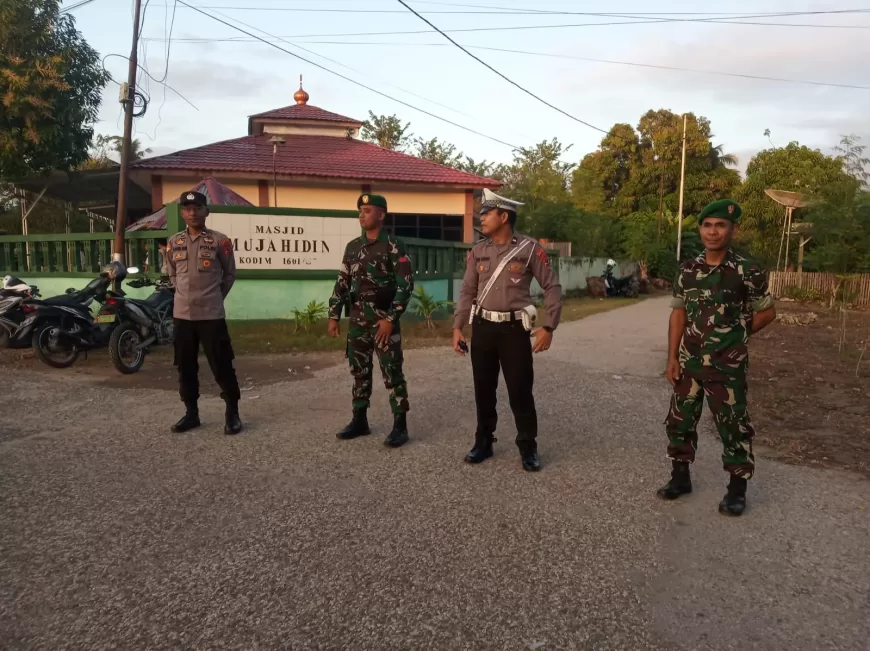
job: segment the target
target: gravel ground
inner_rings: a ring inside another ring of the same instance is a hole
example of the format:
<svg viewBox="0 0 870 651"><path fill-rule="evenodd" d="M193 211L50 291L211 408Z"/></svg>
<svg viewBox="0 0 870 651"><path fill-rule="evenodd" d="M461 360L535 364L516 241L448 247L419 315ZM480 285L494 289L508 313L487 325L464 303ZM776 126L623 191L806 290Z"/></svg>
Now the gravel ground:
<svg viewBox="0 0 870 651"><path fill-rule="evenodd" d="M550 650L867 650L870 633L870 483L851 474L787 466L761 458L743 519L725 518L715 510L726 481L707 416L694 475L696 491L677 503L661 503L653 495L669 472L662 426L669 392L662 375L668 301L657 299L560 327L552 350L536 358L542 472L523 473L513 441L515 432L502 385L500 409L502 427L495 457L476 468L462 463L474 426L470 362L440 348L406 353L412 404L412 442L397 451L380 445L390 423L385 391L378 384L370 417L376 435L344 443L333 436L348 420L350 381L344 364L314 371L310 378L265 386L244 394L245 435L222 436L222 405L216 395L202 398L203 429L181 436L167 432L180 413L175 389L115 389L61 372L0 371L6 406L0 421L0 649L149 649Z"/></svg>

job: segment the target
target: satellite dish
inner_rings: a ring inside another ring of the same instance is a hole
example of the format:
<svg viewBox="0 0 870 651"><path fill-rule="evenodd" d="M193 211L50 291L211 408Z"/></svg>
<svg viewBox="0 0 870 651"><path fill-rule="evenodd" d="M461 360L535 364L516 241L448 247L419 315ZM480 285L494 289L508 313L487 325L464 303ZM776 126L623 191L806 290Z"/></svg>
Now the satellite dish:
<svg viewBox="0 0 870 651"><path fill-rule="evenodd" d="M782 258L783 244L785 245L785 255L783 269L784 270L788 267L789 245L792 233L796 231L792 221L792 213L795 208L803 208L810 204L810 200L806 199L803 194L796 192L771 189L765 189L765 194L778 203L786 207L786 213L784 221L777 264L777 270L779 269Z"/></svg>
<svg viewBox="0 0 870 651"><path fill-rule="evenodd" d="M803 194L796 192L771 189L766 189L765 192L768 196L781 205L791 208L799 208L806 207L811 202L803 196Z"/></svg>

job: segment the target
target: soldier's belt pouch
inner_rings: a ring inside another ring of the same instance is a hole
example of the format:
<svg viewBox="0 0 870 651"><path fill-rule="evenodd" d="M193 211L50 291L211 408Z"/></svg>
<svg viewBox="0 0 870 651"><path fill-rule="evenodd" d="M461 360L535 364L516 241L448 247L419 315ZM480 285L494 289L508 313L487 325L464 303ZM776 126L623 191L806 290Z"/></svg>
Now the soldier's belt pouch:
<svg viewBox="0 0 870 651"><path fill-rule="evenodd" d="M392 287L387 287L383 288L378 288L375 293L374 304L376 309L385 311L391 308L396 292L396 288Z"/></svg>

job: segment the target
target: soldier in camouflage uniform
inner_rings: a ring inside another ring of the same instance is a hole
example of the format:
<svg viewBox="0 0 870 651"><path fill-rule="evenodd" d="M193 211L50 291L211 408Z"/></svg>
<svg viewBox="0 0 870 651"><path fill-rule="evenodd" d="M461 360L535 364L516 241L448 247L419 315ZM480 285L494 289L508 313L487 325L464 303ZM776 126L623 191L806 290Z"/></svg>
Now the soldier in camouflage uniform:
<svg viewBox="0 0 870 651"><path fill-rule="evenodd" d="M370 434L367 415L372 388L373 354L376 349L385 385L390 393L390 402L394 418L394 427L385 440L386 445L397 448L408 441L406 413L409 409L406 381L402 369L403 360L402 339L399 320L406 309L414 288L412 265L402 243L383 231L383 222L387 209L386 198L377 194L362 194L358 200L359 218L364 234L347 245L338 278L329 302L329 335L338 337L340 333L339 324L343 308L349 312L350 322L348 333L347 353L353 378L353 418L349 425L336 435L342 440Z"/></svg>
<svg viewBox="0 0 870 651"><path fill-rule="evenodd" d="M755 471L752 444L754 432L747 409L748 338L775 320L774 302L769 292L766 273L759 264L734 252L731 243L741 212L740 205L727 199L711 203L699 213L699 231L706 250L696 258L683 263L675 280L669 331L669 355L666 375L674 388L665 424L669 440L667 455L672 461L671 481L656 493L664 499L674 499L692 491L688 465L694 462L698 438L696 429L705 396L723 444L722 466L731 475L727 493L718 506L721 513L739 515L745 510L747 481Z"/></svg>

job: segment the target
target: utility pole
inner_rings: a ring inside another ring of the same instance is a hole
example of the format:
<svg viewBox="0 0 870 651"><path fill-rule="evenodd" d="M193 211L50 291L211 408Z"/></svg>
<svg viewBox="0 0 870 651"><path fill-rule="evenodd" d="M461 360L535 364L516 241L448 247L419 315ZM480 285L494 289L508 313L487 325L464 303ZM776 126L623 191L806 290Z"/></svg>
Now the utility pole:
<svg viewBox="0 0 870 651"><path fill-rule="evenodd" d="M687 114L684 114L682 141L682 156L681 169L680 190L678 214L678 238L676 252L676 256L678 263L680 260L682 228L684 193L685 170L686 154L686 141L687 119Z"/></svg>
<svg viewBox="0 0 870 651"><path fill-rule="evenodd" d="M125 265L125 238L127 203L127 189L129 177L129 169L136 80L138 69L138 45L140 26L141 0L135 0L132 45L129 61L128 78L126 85L122 86L121 102L124 108L125 120L121 156L114 244L113 260ZM115 280L115 291L121 290L120 281Z"/></svg>

